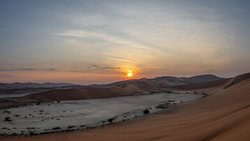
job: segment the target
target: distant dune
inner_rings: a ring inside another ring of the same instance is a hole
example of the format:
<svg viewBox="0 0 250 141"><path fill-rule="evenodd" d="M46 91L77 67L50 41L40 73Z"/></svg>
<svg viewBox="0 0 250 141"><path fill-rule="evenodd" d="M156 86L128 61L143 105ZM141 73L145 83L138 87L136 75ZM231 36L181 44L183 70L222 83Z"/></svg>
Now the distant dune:
<svg viewBox="0 0 250 141"><path fill-rule="evenodd" d="M184 85L180 85L172 86L171 88L174 90L196 90L208 88L211 88L223 86L232 79L221 79L223 80L207 81L208 82L193 83Z"/></svg>
<svg viewBox="0 0 250 141"><path fill-rule="evenodd" d="M196 82L197 83L210 81L223 80L224 78L219 77L212 74L208 74L204 75L200 75L189 77L185 77L181 78L187 80L185 81Z"/></svg>
<svg viewBox="0 0 250 141"><path fill-rule="evenodd" d="M250 73L246 73L241 75L240 75L233 78L232 79L232 80L229 84L224 87L225 88L231 87L232 86L240 82L250 78Z"/></svg>
<svg viewBox="0 0 250 141"><path fill-rule="evenodd" d="M103 88L79 88L59 89L55 89L48 91L40 93L33 94L26 96L20 98L23 99L27 99L46 100L76 100L91 99L104 98L111 97L124 96L140 94L145 94L149 93L139 88L129 84L124 87Z"/></svg>
<svg viewBox="0 0 250 141"><path fill-rule="evenodd" d="M31 94L23 96L12 98L0 98L0 108L6 108L15 107L32 103L53 101L72 100L82 100L89 99L106 98L124 96L138 95L142 95L162 92L183 91L196 91L200 89L212 88L222 86L234 80L230 79L227 79L215 76L216 75L201 75L190 77L181 77L165 76L148 79L146 78L130 80L122 81L117 82L108 84L103 84L84 86L65 83L41 83L43 84L35 83L9 83L11 84L2 83L0 86L8 88L6 89L0 89L1 91L5 92L14 91L12 92L26 91L30 89ZM41 88L48 87L43 90L38 90L40 86Z"/></svg>
<svg viewBox="0 0 250 141"><path fill-rule="evenodd" d="M61 133L30 137L10 137L0 138L3 141L10 141L14 140L25 141L41 141L45 140L50 141L54 141L59 140L63 141L70 140L78 141L82 140L95 141L143 141L147 140L168 141L206 141L210 140L231 141L239 140L240 141L246 141L250 140L250 80L249 74L245 74L228 80L222 85L220 84L219 88L214 94L202 99L196 101L180 104L177 105L158 114L151 115L131 121L107 127L90 130L75 132Z"/></svg>
<svg viewBox="0 0 250 141"><path fill-rule="evenodd" d="M228 81L228 79L221 78L213 75L199 75L201 76L196 76L188 78L180 78L176 77L168 76L159 77L151 79L146 79L146 78L135 80L122 81L109 84L97 85L91 85L87 87L83 87L62 89L54 89L45 92L37 93L22 97L19 99L38 100L44 100L48 101L53 100L77 100L90 99L103 98L123 96L137 95L152 94L150 93L165 92L175 90L198 89L209 87L214 87L224 83Z"/></svg>

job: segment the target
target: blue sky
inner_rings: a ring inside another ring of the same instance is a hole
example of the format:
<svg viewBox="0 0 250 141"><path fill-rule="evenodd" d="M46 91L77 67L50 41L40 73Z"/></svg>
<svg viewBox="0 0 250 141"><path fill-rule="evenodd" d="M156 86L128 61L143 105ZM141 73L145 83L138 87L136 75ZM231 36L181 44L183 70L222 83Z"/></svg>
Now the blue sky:
<svg viewBox="0 0 250 141"><path fill-rule="evenodd" d="M250 71L250 57L248 53L250 52L250 31L249 27L250 23L250 2L246 0L239 0L235 1L229 0L157 0L153 1L147 0L101 0L97 1L93 0L89 1L85 0L45 0L41 1L27 0L1 0L0 6L0 81L6 82L21 81L36 81L40 82L49 81L60 81L80 83L84 84L109 82L126 79L123 75L128 70L132 70L135 74L134 78L151 77L166 75L187 76L206 73L212 73L227 77Z"/></svg>

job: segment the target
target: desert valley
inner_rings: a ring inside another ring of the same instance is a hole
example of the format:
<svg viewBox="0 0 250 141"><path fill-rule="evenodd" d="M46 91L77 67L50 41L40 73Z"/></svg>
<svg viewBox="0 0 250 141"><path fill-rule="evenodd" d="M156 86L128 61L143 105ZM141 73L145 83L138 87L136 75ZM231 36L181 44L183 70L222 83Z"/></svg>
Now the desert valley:
<svg viewBox="0 0 250 141"><path fill-rule="evenodd" d="M244 0L0 0L0 141L163 141L250 141L250 27L250 1Z"/></svg>
<svg viewBox="0 0 250 141"><path fill-rule="evenodd" d="M234 140L238 139L247 140L249 136L250 113L249 108L250 73L246 73L232 78L222 78L211 75L204 75L187 78L167 77L160 77L152 79L143 79L123 81L110 84L82 86L70 86L72 85L46 88L46 90L17 97L5 97L1 98L1 140L67 140L70 138L73 140L82 140L83 137L89 140L145 140L149 139L154 140ZM20 91L27 88L28 86L24 88L14 88ZM42 89L40 87L31 89ZM17 135L20 137L12 137ZM11 90L5 88L4 90Z"/></svg>

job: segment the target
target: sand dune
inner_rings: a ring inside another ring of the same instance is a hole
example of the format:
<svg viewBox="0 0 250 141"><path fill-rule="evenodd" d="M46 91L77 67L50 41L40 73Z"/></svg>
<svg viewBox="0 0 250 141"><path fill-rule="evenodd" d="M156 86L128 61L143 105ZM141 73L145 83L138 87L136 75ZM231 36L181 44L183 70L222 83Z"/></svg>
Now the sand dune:
<svg viewBox="0 0 250 141"><path fill-rule="evenodd" d="M227 79L222 78L212 75L198 75L200 76L189 77L183 78L185 77L177 78L179 77L167 76L159 77L148 79L144 78L131 80L121 81L109 84L104 84L84 86L76 86L60 88L53 88L39 92L19 97L7 98L0 98L0 109L9 108L28 105L36 103L55 101L70 100L81 100L103 98L107 98L123 96L141 95L157 93L164 92L178 91L182 91L208 88L220 85L226 83Z"/></svg>
<svg viewBox="0 0 250 141"><path fill-rule="evenodd" d="M166 77L159 77L151 79L143 79L123 81L118 82L109 84L99 85L93 85L89 87L79 88L59 89L55 89L48 91L40 93L33 94L25 96L20 99L37 100L81 100L88 99L105 98L122 96L139 95L154 93L160 92L164 92L174 90L184 90L201 89L211 87L219 86L224 84L230 79L225 79L214 76L206 75L197 76L188 78Z"/></svg>
<svg viewBox="0 0 250 141"><path fill-rule="evenodd" d="M126 140L135 141L142 141L151 140L164 141L168 140L173 141L201 141L212 140L233 141L237 140L246 141L250 139L249 130L250 132L250 79L246 78L241 81L236 83L225 89L222 88L214 94L206 98L196 101L177 105L158 114L151 115L141 118L120 124L114 125L108 127L74 132L52 134L32 137L8 137L0 138L3 141L10 141L14 140L27 141L41 141L45 140L49 141L62 140L71 140L78 141L76 140L101 141L105 140L109 141L113 140L128 141Z"/></svg>
<svg viewBox="0 0 250 141"><path fill-rule="evenodd" d="M30 99L53 100L78 100L89 99L104 98L121 96L136 95L142 94L146 94L149 93L145 91L132 85L127 85L124 87L104 88L81 88L61 89L56 89L45 92L33 94L26 96L22 97L22 99Z"/></svg>

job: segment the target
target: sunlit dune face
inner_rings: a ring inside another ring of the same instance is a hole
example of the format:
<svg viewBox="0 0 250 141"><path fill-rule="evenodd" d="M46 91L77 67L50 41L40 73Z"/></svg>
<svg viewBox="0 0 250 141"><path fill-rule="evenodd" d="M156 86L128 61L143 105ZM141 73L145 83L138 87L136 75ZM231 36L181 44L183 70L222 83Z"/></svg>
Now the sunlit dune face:
<svg viewBox="0 0 250 141"><path fill-rule="evenodd" d="M132 77L133 76L133 72L130 70L129 69L126 76L128 77Z"/></svg>

